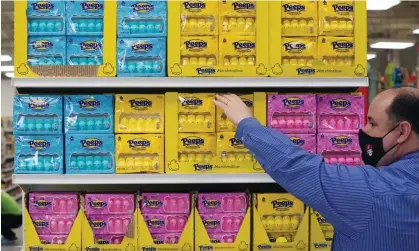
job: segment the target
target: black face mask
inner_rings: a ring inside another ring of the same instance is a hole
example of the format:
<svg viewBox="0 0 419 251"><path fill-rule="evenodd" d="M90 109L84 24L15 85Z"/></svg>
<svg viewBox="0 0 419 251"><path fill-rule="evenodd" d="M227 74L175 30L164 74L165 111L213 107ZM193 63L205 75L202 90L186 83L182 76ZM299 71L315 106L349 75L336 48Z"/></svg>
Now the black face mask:
<svg viewBox="0 0 419 251"><path fill-rule="evenodd" d="M400 125L398 124L394 127L387 133L382 137L373 137L367 134L361 129L359 131L359 141L362 153L362 158L363 162L367 165L370 165L376 167L379 161L389 152L398 145L398 143L396 144L387 151L384 150L383 143L383 139L391 132Z"/></svg>

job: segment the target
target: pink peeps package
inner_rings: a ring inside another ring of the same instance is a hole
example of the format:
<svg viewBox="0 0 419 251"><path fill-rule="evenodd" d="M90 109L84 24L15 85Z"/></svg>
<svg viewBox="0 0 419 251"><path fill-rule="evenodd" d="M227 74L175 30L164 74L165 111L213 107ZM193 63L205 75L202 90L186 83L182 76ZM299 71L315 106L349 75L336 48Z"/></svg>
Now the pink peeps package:
<svg viewBox="0 0 419 251"><path fill-rule="evenodd" d="M243 213L247 212L248 204L248 197L246 193L198 193L198 210L200 214L215 213Z"/></svg>
<svg viewBox="0 0 419 251"><path fill-rule="evenodd" d="M176 244L178 243L182 233L168 233L164 234L152 234L152 239L153 237L154 244Z"/></svg>
<svg viewBox="0 0 419 251"><path fill-rule="evenodd" d="M361 151L359 143L359 138L357 134L337 133L320 133L317 137L317 153L324 156L324 161L329 164L339 164L352 166L353 165L363 165Z"/></svg>
<svg viewBox="0 0 419 251"><path fill-rule="evenodd" d="M316 98L314 94L287 94L285 95L268 95L268 112L267 122L269 127L276 129L284 133L300 133L298 134L316 133L316 114L317 110L316 103Z"/></svg>
<svg viewBox="0 0 419 251"><path fill-rule="evenodd" d="M165 213L173 214L177 213L182 214L189 214L190 210L190 193L142 193L141 208L143 214L167 214Z"/></svg>
<svg viewBox="0 0 419 251"><path fill-rule="evenodd" d="M232 243L235 241L237 234L235 233L210 233L208 234L210 239L211 243Z"/></svg>
<svg viewBox="0 0 419 251"><path fill-rule="evenodd" d="M46 244L65 244L66 238L67 240L67 235L39 235L40 242L45 245Z"/></svg>
<svg viewBox="0 0 419 251"><path fill-rule="evenodd" d="M189 215L185 214L147 214L143 215L145 222L151 234L160 234L177 232L179 233L183 232L185 226L187 222Z"/></svg>
<svg viewBox="0 0 419 251"><path fill-rule="evenodd" d="M287 135L293 143L299 146L305 150L312 153L317 153L317 147L316 142L317 144L317 139L315 134L287 134Z"/></svg>
<svg viewBox="0 0 419 251"><path fill-rule="evenodd" d="M326 94L317 96L317 107L318 111L317 115L318 131L319 133L336 132L357 133L364 125L364 98L362 95L344 94Z"/></svg>
<svg viewBox="0 0 419 251"><path fill-rule="evenodd" d="M121 244L125 236L123 235L95 235L95 244Z"/></svg>
<svg viewBox="0 0 419 251"><path fill-rule="evenodd" d="M203 223L208 233L236 233L239 231L245 215L244 213L222 213L220 214L202 214L200 215Z"/></svg>
<svg viewBox="0 0 419 251"><path fill-rule="evenodd" d="M93 215L114 214L118 215L123 214L134 214L134 194L85 194L85 210L87 215Z"/></svg>
<svg viewBox="0 0 419 251"><path fill-rule="evenodd" d="M126 215L120 214L122 215L87 215L87 219L92 230L95 235L111 235L115 234L120 235L125 235L127 231L130 226L133 215Z"/></svg>
<svg viewBox="0 0 419 251"><path fill-rule="evenodd" d="M78 193L68 192L30 192L29 195L29 199L28 204L29 208L29 212L31 215L38 214L65 214L67 215L72 214L76 215L78 211L79 202L78 201Z"/></svg>
<svg viewBox="0 0 419 251"><path fill-rule="evenodd" d="M64 235L68 235L71 230L74 221L76 217L75 215L48 215L36 214L31 216L32 221L38 235L58 235L56 234Z"/></svg>

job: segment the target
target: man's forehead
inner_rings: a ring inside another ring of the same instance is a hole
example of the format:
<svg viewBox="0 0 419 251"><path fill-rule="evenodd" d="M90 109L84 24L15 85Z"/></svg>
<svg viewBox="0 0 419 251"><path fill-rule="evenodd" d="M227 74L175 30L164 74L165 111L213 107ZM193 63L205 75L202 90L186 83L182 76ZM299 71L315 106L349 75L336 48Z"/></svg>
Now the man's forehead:
<svg viewBox="0 0 419 251"><path fill-rule="evenodd" d="M388 90L383 92L376 96L372 102L371 102L368 113L368 116L373 118L376 119L387 119L388 117L387 110L388 108L391 104L394 98L397 94L397 92L393 90Z"/></svg>

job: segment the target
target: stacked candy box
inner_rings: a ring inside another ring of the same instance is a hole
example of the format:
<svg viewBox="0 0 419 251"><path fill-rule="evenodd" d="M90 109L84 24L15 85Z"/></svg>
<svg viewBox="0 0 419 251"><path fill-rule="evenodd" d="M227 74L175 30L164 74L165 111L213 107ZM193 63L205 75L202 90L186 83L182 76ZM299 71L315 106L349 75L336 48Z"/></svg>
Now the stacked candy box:
<svg viewBox="0 0 419 251"><path fill-rule="evenodd" d="M350 133L357 133L364 125L364 97L360 95L344 94L325 94L317 96L317 116L318 132L331 133L339 132Z"/></svg>
<svg viewBox="0 0 419 251"><path fill-rule="evenodd" d="M51 1L27 0L27 12L28 34L32 36L33 35L65 35L65 26L66 22L65 17L65 0Z"/></svg>
<svg viewBox="0 0 419 251"><path fill-rule="evenodd" d="M64 192L62 193L30 192L28 202L29 213L36 231L42 244L64 244L72 227L78 211L78 193Z"/></svg>
<svg viewBox="0 0 419 251"><path fill-rule="evenodd" d="M178 141L178 157L180 162L190 162L203 163L207 163L212 160L216 153L216 133L179 133L178 136L179 140Z"/></svg>
<svg viewBox="0 0 419 251"><path fill-rule="evenodd" d="M317 222L320 226L323 233L326 241L330 242L333 240L334 230L334 229L330 222L326 219L318 212L313 209L311 209L311 214L314 214L317 220Z"/></svg>
<svg viewBox="0 0 419 251"><path fill-rule="evenodd" d="M300 134L311 133L316 133L316 99L315 95L309 94L290 94L286 95L268 95L268 117L267 119L269 127L279 130L284 133L296 133Z"/></svg>
<svg viewBox="0 0 419 251"><path fill-rule="evenodd" d="M287 134L287 135L293 143L305 150L312 153L317 153L317 138L315 134Z"/></svg>
<svg viewBox="0 0 419 251"><path fill-rule="evenodd" d="M233 243L239 231L248 208L248 196L244 193L198 193L198 211L201 217L204 226L210 238L212 243L227 243L225 242Z"/></svg>
<svg viewBox="0 0 419 251"><path fill-rule="evenodd" d="M355 54L354 39L353 37L331 37L321 36L318 38L319 54L319 60L323 62L325 66L329 65L336 66L348 66L350 67L354 65Z"/></svg>
<svg viewBox="0 0 419 251"><path fill-rule="evenodd" d="M155 244L176 244L178 243L189 217L191 207L190 194L184 193L143 193L140 203L144 219L146 224Z"/></svg>
<svg viewBox="0 0 419 251"><path fill-rule="evenodd" d="M214 66L217 65L218 53L218 42L217 37L213 36L204 37L194 36L190 36L186 37L181 37L181 45L180 49L181 57L181 64L185 65Z"/></svg>
<svg viewBox="0 0 419 251"><path fill-rule="evenodd" d="M239 139L235 137L235 132L225 132L221 133L217 133L217 155L221 160L223 162L239 162L244 161L249 162L253 162L254 158L253 156L244 146L243 140Z"/></svg>
<svg viewBox="0 0 419 251"><path fill-rule="evenodd" d="M282 1L282 8L281 10L282 14L281 18L282 30L282 35L287 36L317 36L318 32L318 14L317 1L294 1Z"/></svg>
<svg viewBox="0 0 419 251"><path fill-rule="evenodd" d="M217 107L216 110L216 131L219 132L233 132L237 129L236 128L233 123L229 120L222 109ZM254 102L254 97L253 93L248 95L238 95L241 99L252 112L253 112Z"/></svg>
<svg viewBox="0 0 419 251"><path fill-rule="evenodd" d="M363 164L361 160L361 152L359 144L359 140L358 135L354 134L334 133L319 133L317 139L317 153L324 156L324 161L329 164L338 164L347 165L351 166L354 165L358 166Z"/></svg>
<svg viewBox="0 0 419 251"><path fill-rule="evenodd" d="M65 36L55 36L51 37L39 36L31 36L28 38L27 57L28 63L30 66L59 65L66 65L66 57L67 53L66 48L66 41Z"/></svg>
<svg viewBox="0 0 419 251"><path fill-rule="evenodd" d="M179 132L215 132L215 106L212 101L215 97L215 95L211 93L206 94L204 93L200 93L198 94L179 94L178 110L179 112L178 114Z"/></svg>
<svg viewBox="0 0 419 251"><path fill-rule="evenodd" d="M320 35L343 36L353 36L354 32L354 1L323 1L319 3L319 7Z"/></svg>
<svg viewBox="0 0 419 251"><path fill-rule="evenodd" d="M287 66L289 65L294 66L298 66L302 74L305 66L312 67L315 61L318 57L318 42L316 37L282 37L282 65Z"/></svg>
<svg viewBox="0 0 419 251"><path fill-rule="evenodd" d="M64 122L65 132L72 133L114 133L113 124L114 120L113 111L113 95L71 95L64 97Z"/></svg>
<svg viewBox="0 0 419 251"><path fill-rule="evenodd" d="M67 36L67 56L66 60L69 65L102 65L103 63L103 37L93 37L87 36L83 37Z"/></svg>
<svg viewBox="0 0 419 251"><path fill-rule="evenodd" d="M130 231L133 226L132 222L135 206L134 206L134 194L85 194L84 199L84 206L88 222L93 231L96 244L120 244L123 240L127 232Z"/></svg>
<svg viewBox="0 0 419 251"><path fill-rule="evenodd" d="M182 36L189 36L193 35L206 36L211 36L218 35L218 1L208 1L196 3L188 1L183 1L179 3L181 7L181 25L180 30Z"/></svg>
<svg viewBox="0 0 419 251"><path fill-rule="evenodd" d="M93 1L76 0L74 1L66 1L66 13L67 31L67 35L87 35L92 36L102 35L103 33L104 2L103 0Z"/></svg>

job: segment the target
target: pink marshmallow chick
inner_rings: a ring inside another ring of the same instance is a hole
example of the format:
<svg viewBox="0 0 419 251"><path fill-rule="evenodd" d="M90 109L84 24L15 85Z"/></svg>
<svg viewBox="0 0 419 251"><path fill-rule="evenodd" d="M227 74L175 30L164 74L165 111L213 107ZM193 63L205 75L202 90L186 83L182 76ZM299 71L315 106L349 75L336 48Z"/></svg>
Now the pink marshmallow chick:
<svg viewBox="0 0 419 251"><path fill-rule="evenodd" d="M336 120L332 117L329 121L329 125L331 128L332 129L336 129Z"/></svg>
<svg viewBox="0 0 419 251"><path fill-rule="evenodd" d="M352 166L354 163L354 159L351 157L347 157L346 160L346 164Z"/></svg>
<svg viewBox="0 0 419 251"><path fill-rule="evenodd" d="M270 127L276 128L274 127L278 127L278 121L277 120L272 118L271 121L270 125L272 126Z"/></svg>
<svg viewBox="0 0 419 251"><path fill-rule="evenodd" d="M285 128L286 126L286 120L284 118L280 118L282 119L279 119L278 126L279 124L279 128Z"/></svg>
<svg viewBox="0 0 419 251"><path fill-rule="evenodd" d="M335 164L339 161L334 157L332 157L331 159L330 157L330 162L328 163L332 164Z"/></svg>
<svg viewBox="0 0 419 251"><path fill-rule="evenodd" d="M286 121L287 125L287 129L291 129L294 128L295 123L293 119L293 118L290 117L286 119L288 120Z"/></svg>
<svg viewBox="0 0 419 251"><path fill-rule="evenodd" d="M338 159L338 163L344 165L342 164L346 164L346 161L344 157L339 157Z"/></svg>
<svg viewBox="0 0 419 251"><path fill-rule="evenodd" d="M297 117L295 121L295 128L302 128L303 124L303 122L300 117Z"/></svg>
<svg viewBox="0 0 419 251"><path fill-rule="evenodd" d="M344 129L344 120L341 118L339 118L337 122L337 129L341 129L340 130Z"/></svg>

